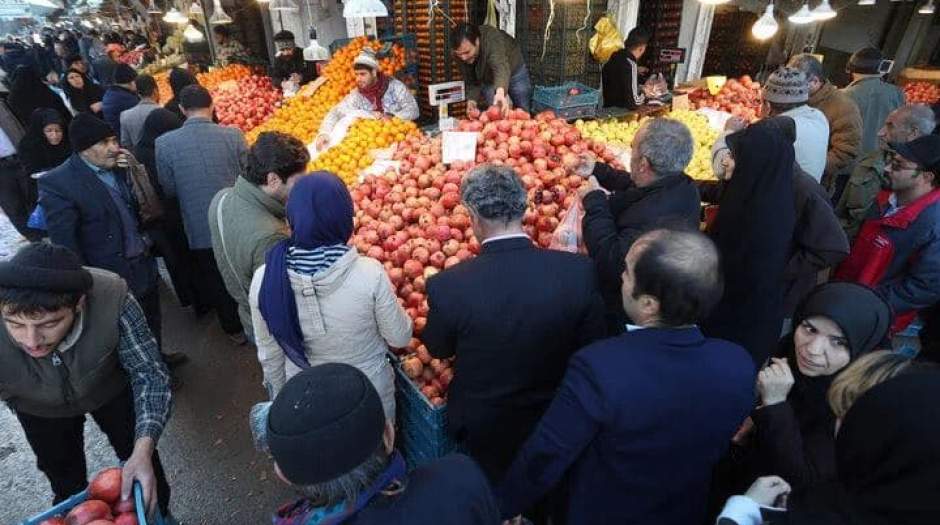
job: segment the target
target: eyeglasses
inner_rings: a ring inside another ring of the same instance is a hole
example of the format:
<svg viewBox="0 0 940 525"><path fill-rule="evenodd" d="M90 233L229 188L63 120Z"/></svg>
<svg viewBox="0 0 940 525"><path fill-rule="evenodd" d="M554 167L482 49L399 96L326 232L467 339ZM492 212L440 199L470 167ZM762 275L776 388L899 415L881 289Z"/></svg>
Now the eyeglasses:
<svg viewBox="0 0 940 525"><path fill-rule="evenodd" d="M916 163L911 163L896 153L888 153L886 160L886 167L888 170L893 172L911 170L915 171L920 169Z"/></svg>

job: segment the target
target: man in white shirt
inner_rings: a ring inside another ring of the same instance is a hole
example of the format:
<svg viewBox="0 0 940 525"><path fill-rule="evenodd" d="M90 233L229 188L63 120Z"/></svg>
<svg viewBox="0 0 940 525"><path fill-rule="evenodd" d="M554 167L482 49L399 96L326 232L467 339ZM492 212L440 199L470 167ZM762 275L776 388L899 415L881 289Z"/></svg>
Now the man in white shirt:
<svg viewBox="0 0 940 525"><path fill-rule="evenodd" d="M404 83L383 73L373 50L366 48L354 61L353 67L357 87L326 115L321 124L316 143L318 151L329 145L329 135L342 118L358 111L370 112L377 118L396 117L403 120L416 120L419 116L419 109L414 96Z"/></svg>
<svg viewBox="0 0 940 525"><path fill-rule="evenodd" d="M795 157L800 167L818 182L821 180L826 167L829 136L829 123L822 111L808 106L809 94L809 85L804 73L794 68L781 68L770 75L763 88L763 99L762 114L766 118L782 115L792 118L796 125L796 139L794 143Z"/></svg>

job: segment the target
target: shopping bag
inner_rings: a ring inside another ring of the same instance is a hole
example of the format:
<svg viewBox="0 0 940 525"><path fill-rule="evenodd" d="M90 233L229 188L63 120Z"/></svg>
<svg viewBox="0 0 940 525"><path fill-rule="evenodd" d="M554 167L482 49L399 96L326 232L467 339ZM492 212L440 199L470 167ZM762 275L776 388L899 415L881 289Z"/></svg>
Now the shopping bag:
<svg viewBox="0 0 940 525"><path fill-rule="evenodd" d="M580 199L575 199L568 209L564 218L556 228L552 235L552 239L550 245L551 249L573 253L581 253L583 245L582 232L582 226L583 210Z"/></svg>
<svg viewBox="0 0 940 525"><path fill-rule="evenodd" d="M600 18L594 27L596 31L595 35L589 40L589 49L595 59L600 63L605 63L609 60L611 55L624 47L624 39L617 29L612 20L608 15Z"/></svg>

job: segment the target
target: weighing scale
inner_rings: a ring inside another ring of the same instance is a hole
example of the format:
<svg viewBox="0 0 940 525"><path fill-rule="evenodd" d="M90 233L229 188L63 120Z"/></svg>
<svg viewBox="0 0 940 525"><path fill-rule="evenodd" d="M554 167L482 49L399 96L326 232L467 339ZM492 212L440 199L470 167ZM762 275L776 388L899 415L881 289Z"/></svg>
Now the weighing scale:
<svg viewBox="0 0 940 525"><path fill-rule="evenodd" d="M432 84L428 86L429 102L431 106L437 106L439 118L438 127L440 131L445 131L455 129L456 120L448 115L448 104L458 103L465 100L465 85L463 81L454 81L450 82Z"/></svg>

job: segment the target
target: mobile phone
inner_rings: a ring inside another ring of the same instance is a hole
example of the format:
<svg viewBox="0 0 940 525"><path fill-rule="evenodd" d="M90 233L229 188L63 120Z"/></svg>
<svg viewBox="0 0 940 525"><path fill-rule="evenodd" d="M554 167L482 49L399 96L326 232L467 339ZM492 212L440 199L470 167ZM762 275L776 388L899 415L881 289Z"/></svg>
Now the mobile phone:
<svg viewBox="0 0 940 525"><path fill-rule="evenodd" d="M893 68L894 62L893 60L882 60L879 65L878 70L879 74L886 74L890 73Z"/></svg>

